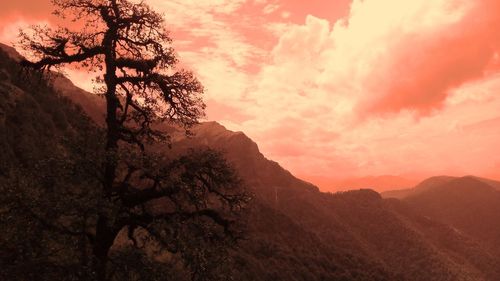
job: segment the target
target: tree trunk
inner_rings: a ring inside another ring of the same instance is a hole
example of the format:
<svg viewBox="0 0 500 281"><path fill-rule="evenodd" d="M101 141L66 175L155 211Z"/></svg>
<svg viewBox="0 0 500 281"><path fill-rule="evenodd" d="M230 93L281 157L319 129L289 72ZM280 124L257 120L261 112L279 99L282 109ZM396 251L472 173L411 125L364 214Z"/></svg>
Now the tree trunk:
<svg viewBox="0 0 500 281"><path fill-rule="evenodd" d="M95 265L96 276L98 281L106 281L108 277L107 267L108 261L108 257L109 251L113 244L116 236L118 232L108 225L108 218L104 215L100 215L97 222L96 231L95 241L94 245L93 252L95 259Z"/></svg>
<svg viewBox="0 0 500 281"><path fill-rule="evenodd" d="M106 123L107 127L106 146L106 156L104 176L104 191L106 196L110 197L112 190L114 181L116 177L116 167L118 147L118 143L120 136L119 127L119 123L116 115L119 104L119 101L116 95L117 82L116 69L116 43L117 31L116 26L109 26L102 44L105 46L105 57L104 61L106 69L104 76L104 81L106 85L106 91L105 96L107 108L106 109ZM116 6L116 2L112 4Z"/></svg>
<svg viewBox="0 0 500 281"><path fill-rule="evenodd" d="M116 113L118 105L118 103L115 91L116 91L116 86L112 85L107 85L108 89L106 94L107 108L107 115L106 119L107 127L107 137L105 151L106 151L106 155L104 173L104 192L109 198L113 188L113 184L115 180L116 176L116 169L118 146L119 133L118 122L116 117Z"/></svg>
<svg viewBox="0 0 500 281"><path fill-rule="evenodd" d="M107 136L105 149L106 153L104 167L104 178L103 187L105 196L111 201L113 185L116 178L118 143L120 136L118 120L116 115L119 103L116 93L116 89L117 85L116 80L116 39L117 33L116 26L108 26L109 28L106 34L103 43L105 47L105 59L104 61L106 69L104 80L107 89L105 95L107 107L106 114ZM109 221L105 214L100 214L97 222L95 240L93 252L96 261L95 268L98 281L106 281L108 277L108 255L117 233L112 226L108 225ZM112 4L116 5L116 1Z"/></svg>
<svg viewBox="0 0 500 281"><path fill-rule="evenodd" d="M108 260L107 255L105 256L96 256L96 280L99 281L107 281L107 264Z"/></svg>

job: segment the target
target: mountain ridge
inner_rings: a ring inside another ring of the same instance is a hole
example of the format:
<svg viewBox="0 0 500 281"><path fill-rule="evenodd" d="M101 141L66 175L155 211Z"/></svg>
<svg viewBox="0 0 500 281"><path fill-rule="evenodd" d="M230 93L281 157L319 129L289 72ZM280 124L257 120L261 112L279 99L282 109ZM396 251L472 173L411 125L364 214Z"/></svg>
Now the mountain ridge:
<svg viewBox="0 0 500 281"><path fill-rule="evenodd" d="M460 177L450 176L434 176L426 179L422 181L415 186L411 188L392 190L381 192L381 195L385 198L392 198L403 199L434 188L443 184L463 179L468 180L474 180L478 183L482 183L487 185L497 190L500 190L500 181L469 175Z"/></svg>
<svg viewBox="0 0 500 281"><path fill-rule="evenodd" d="M499 259L484 250L484 246L469 236L455 231L452 225L418 214L409 202L393 199L385 199L377 192L365 189L335 193L323 193L315 186L297 178L274 161L269 160L258 150L258 145L243 133L227 131L222 125L212 122L193 128L195 135L190 138L184 137L181 131L173 131L172 151L165 147L165 153L203 147L221 150L256 196L249 210L247 237L234 253L236 280L409 280L443 280L484 281L500 279L498 267ZM32 151L42 158L51 156L51 140L55 135L78 134L79 127L69 127L59 123L59 116L68 116L72 120L80 120L83 114L73 110L74 105L67 102L55 92L39 93L36 89L30 88L13 79L16 69L15 62L9 61L0 50L0 69L9 75L0 80L0 90L9 94L17 87L21 94L17 100L4 102L0 105L15 103L2 109L6 117L0 126L2 141L5 137L5 149L16 148L19 142L26 142ZM18 117L20 106L25 98L36 110ZM89 94L83 91L68 92L64 96L75 102L82 100L79 96ZM26 131L27 135L19 134L13 140L9 135L16 129ZM10 165L20 159L16 153L8 153ZM43 135L49 133L35 145L33 136Z"/></svg>

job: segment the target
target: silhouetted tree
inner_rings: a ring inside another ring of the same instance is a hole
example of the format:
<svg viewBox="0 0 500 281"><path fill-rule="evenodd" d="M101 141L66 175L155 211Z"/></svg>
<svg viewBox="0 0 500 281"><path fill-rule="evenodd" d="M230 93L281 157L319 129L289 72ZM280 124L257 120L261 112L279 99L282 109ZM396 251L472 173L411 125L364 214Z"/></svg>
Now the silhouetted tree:
<svg viewBox="0 0 500 281"><path fill-rule="evenodd" d="M52 0L57 8L54 14L64 17L71 17L77 22L84 22L84 27L77 32L66 28L53 29L37 26L32 31L21 33L21 44L30 55L32 59L22 61L21 65L47 74L54 68L72 64L92 72L102 73L95 81L102 86L98 91L106 100L105 138L102 160L95 160L101 171L97 174L102 186L102 195L96 207L95 218L90 217L74 235L85 236L92 245L93 262L98 280L108 280L111 276L108 267L111 249L120 233L124 233L134 247L144 247L144 237L171 253L178 253L183 258L185 266L190 268L194 279L202 280L210 268L219 266L210 262L209 251L202 251L209 243L221 247L237 238L238 233L234 230L235 216L248 200L248 195L241 189L239 180L220 154L212 151L194 151L174 160L165 159L163 154L154 152L153 143L169 143L169 136L160 124L166 122L184 128L187 132L203 115L205 105L202 100L203 87L191 72L177 68L177 59L171 45L172 41L164 27L164 18L143 2L135 2L127 0Z"/></svg>

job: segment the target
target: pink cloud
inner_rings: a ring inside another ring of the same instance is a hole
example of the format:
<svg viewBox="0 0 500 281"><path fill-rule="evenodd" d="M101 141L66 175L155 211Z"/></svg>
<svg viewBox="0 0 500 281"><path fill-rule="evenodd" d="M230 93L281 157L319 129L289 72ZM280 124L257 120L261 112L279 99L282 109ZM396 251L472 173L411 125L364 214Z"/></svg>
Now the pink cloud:
<svg viewBox="0 0 500 281"><path fill-rule="evenodd" d="M498 73L500 65L499 37L496 30L500 22L500 3L496 0L465 1L459 0L344 0L340 1L322 0L250 0L244 1L222 0L146 0L155 8L164 12L182 62L195 71L207 89L208 119L220 121L229 128L243 131L256 141L264 154L299 175L305 175L314 182L327 185L329 180L372 175L399 174L422 177L439 174L465 174L492 175L496 173L500 157L495 154L500 138L498 130L500 77ZM20 0L4 5L0 12L3 23L53 21L47 2ZM81 86L89 88L89 76L68 69L71 77ZM274 5L265 13L265 6ZM2 24L0 36L7 25Z"/></svg>
<svg viewBox="0 0 500 281"><path fill-rule="evenodd" d="M252 118L252 117L243 112L241 109L219 102L212 99L206 101L207 108L206 113L211 119L216 120L230 120L235 123L239 124Z"/></svg>
<svg viewBox="0 0 500 281"><path fill-rule="evenodd" d="M443 106L451 90L469 81L481 78L487 69L491 71L491 62L495 52L499 51L500 40L494 27L500 25L500 14L490 12L500 10L500 7L491 7L492 2L481 2L456 23L425 32L414 32L407 34L387 50L387 54L380 63L374 70L375 74L367 83L370 91L377 93L374 97L361 102L358 110L367 114L376 113L397 112L404 109L413 110L421 115L426 115Z"/></svg>
<svg viewBox="0 0 500 281"><path fill-rule="evenodd" d="M257 89L251 93L259 102L259 108L249 107L257 119L246 122L239 128L257 139L265 153L283 163L293 171L311 177L328 174L335 178L364 175L399 174L426 175L472 173L481 174L490 169L494 159L483 160L496 149L493 143L500 141L500 136L484 126L474 138L462 136L465 132L458 129L475 120L493 118L500 100L495 94L498 89L498 79L494 76L498 62L498 40L492 27L498 26L499 10L494 1L469 3L450 0L408 2L391 0L377 1L354 1L349 17L344 21L337 21L331 29L329 22L309 15L303 24L294 24L283 27L280 39L272 51L272 62L264 66L257 79ZM322 137L314 127L321 127L336 137ZM291 129L283 119L292 116L298 121ZM274 142L280 136L287 139L285 149ZM285 137L298 131L303 133L298 137ZM426 118L415 119L415 113ZM355 118L356 114L364 116L361 120ZM473 146L478 149L464 151Z"/></svg>
<svg viewBox="0 0 500 281"><path fill-rule="evenodd" d="M289 0L285 1L269 1L271 2L275 2L279 4L279 9L276 10L276 16L282 17L282 12L288 12L289 16L285 20L298 24L301 24L307 15L314 15L320 18L326 19L333 22L348 15L351 0L337 0L333 1L329 0L309 0L306 5L303 0Z"/></svg>

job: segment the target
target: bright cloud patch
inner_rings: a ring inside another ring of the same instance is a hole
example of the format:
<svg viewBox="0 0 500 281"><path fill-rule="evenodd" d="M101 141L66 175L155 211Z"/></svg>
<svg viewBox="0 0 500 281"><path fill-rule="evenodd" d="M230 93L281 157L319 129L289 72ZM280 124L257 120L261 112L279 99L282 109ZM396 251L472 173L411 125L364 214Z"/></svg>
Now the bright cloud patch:
<svg viewBox="0 0 500 281"><path fill-rule="evenodd" d="M500 3L496 0L467 1L459 0L352 0L338 1L322 0L309 3L300 0L220 0L214 1L148 0L151 5L164 12L183 63L196 72L207 89L208 118L219 121L231 129L243 131L255 140L266 155L282 164L296 174L311 179L321 176L336 178L355 176L393 174L424 176L440 174L472 174L499 177L500 156L495 153L500 137L500 97L497 93L500 88L500 38L496 29L500 24ZM70 73L82 85L89 87L87 76ZM0 32L0 36L9 37L10 31L4 27Z"/></svg>
<svg viewBox="0 0 500 281"><path fill-rule="evenodd" d="M457 1L365 1L353 1L349 17L333 22L310 16L306 16L304 24L270 23L269 28L279 31L275 46L269 51L270 59L262 64L259 74L240 77L241 73L232 77L241 82L240 87L224 87L224 83L210 90L221 97L232 96L226 100L250 119L233 118L223 122L231 128L243 130L256 139L266 154L282 163L293 171L306 176L324 174L336 177L376 174L386 174L481 173L490 175L499 160L481 161L493 149L491 138L499 141L500 135L487 133L494 127L481 127L488 138L478 134L472 139L458 137L469 124L494 118L497 103L492 86L497 80L491 68L498 46L498 40L490 26L498 26L498 15L494 13L494 2L469 3ZM469 153L462 153L472 142L483 148ZM459 92L466 92L460 103L450 102ZM473 102L479 89L489 98ZM474 169L465 159L475 159Z"/></svg>

